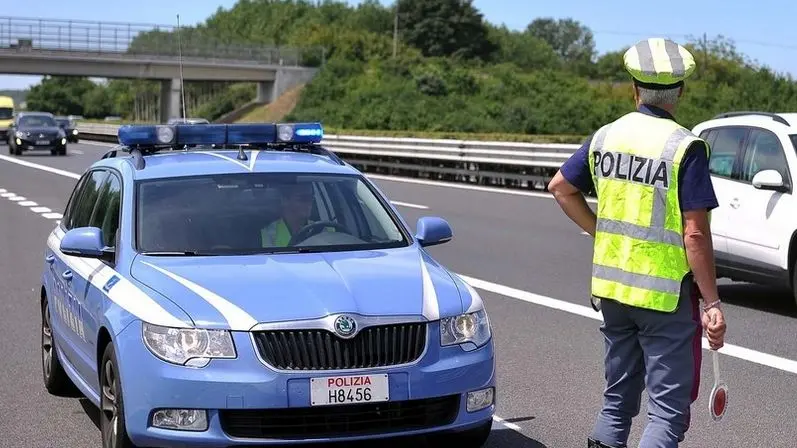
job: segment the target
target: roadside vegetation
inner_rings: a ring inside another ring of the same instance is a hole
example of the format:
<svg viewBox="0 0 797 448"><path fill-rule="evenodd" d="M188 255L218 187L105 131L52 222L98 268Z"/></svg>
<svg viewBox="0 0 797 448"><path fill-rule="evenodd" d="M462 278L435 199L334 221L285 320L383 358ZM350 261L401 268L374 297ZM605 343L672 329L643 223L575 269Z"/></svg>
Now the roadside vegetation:
<svg viewBox="0 0 797 448"><path fill-rule="evenodd" d="M393 40L394 9L369 0L353 7L338 1L283 0L240 0L232 9L219 10L198 27L184 29L183 42L274 44L309 49L323 47L324 52L307 52L303 63L322 67L314 80L269 108L253 110L241 118L247 121L268 118L323 122L328 129L373 135L476 137L539 142L537 135L559 135L547 141L574 142L603 124L632 109L631 87L622 65L623 47L606 54L597 54L591 30L572 19L532 18L526 29L516 31L488 22L469 0L399 0L398 39L395 58ZM738 52L732 42L720 36L712 40L683 42L696 56L700 68L687 87L685 99L678 113L679 122L690 127L721 112L733 110L797 111L797 82L757 64ZM158 83L135 80L115 80L99 85L80 78L47 78L27 93L28 108L99 118L114 114L130 120L143 116L142 107L157 107ZM205 102L191 104L189 115L215 119L249 102L255 96L252 84L221 85ZM154 44L165 48L176 40L172 34L162 32L139 35L131 48L141 51ZM187 97L199 98L208 87L188 84Z"/></svg>

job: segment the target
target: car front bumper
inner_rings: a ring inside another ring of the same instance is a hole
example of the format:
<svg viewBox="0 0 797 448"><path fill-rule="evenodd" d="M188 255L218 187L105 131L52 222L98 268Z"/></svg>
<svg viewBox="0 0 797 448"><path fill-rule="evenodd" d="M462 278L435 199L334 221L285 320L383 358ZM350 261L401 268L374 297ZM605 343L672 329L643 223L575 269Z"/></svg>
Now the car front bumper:
<svg viewBox="0 0 797 448"><path fill-rule="evenodd" d="M233 333L238 359L212 361L208 366L198 369L167 364L152 355L142 342L140 321L127 327L115 340L123 392L127 430L132 441L139 446L178 446L219 447L363 440L461 430L477 427L491 420L495 409L495 366L493 341L469 353L458 346L439 347L439 324L429 323L426 351L417 363L405 366L371 369L328 372L322 371L278 371L262 363L248 333ZM310 406L310 379L319 377L388 374L389 402L323 406ZM153 427L151 419L157 409L206 409L208 425L207 430L194 432ZM492 387L492 404L470 413L467 408L468 393Z"/></svg>
<svg viewBox="0 0 797 448"><path fill-rule="evenodd" d="M47 143L42 143L44 140L21 139L15 136L14 141L16 147L25 151L32 150L47 150L62 149L66 146L64 142L65 137L52 139L46 139Z"/></svg>

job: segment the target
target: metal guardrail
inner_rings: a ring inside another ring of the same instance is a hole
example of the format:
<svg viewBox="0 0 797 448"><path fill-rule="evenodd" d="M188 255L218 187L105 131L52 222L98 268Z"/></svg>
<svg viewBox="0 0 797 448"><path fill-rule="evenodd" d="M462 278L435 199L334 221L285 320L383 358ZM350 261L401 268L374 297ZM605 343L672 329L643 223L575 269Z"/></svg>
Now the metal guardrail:
<svg viewBox="0 0 797 448"><path fill-rule="evenodd" d="M544 189L547 184L561 165L579 146L570 144L547 144L429 139L374 137L340 135L326 135L322 144L356 167L366 172L411 177L532 189ZM117 143L118 125L86 123L80 123L78 129L83 138Z"/></svg>
<svg viewBox="0 0 797 448"><path fill-rule="evenodd" d="M178 53L178 43L174 26L150 24L26 18L0 16L0 50L39 53L50 52L113 55L127 58L146 57L176 57ZM303 49L265 45L246 45L218 41L205 36L191 28L183 28L181 32L183 57L189 59L227 59L241 61L254 61L266 64L293 66L318 65L324 61L324 48Z"/></svg>

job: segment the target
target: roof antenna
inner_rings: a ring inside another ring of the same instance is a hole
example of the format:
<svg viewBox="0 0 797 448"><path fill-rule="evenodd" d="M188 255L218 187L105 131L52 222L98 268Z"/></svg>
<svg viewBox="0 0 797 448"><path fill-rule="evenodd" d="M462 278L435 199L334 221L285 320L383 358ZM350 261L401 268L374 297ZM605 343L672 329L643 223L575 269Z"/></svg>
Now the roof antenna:
<svg viewBox="0 0 797 448"><path fill-rule="evenodd" d="M187 119L186 112L185 91L183 71L182 53L181 44L180 21L180 17L177 13L177 26L178 48L178 56L180 75L180 85L182 104L182 118Z"/></svg>

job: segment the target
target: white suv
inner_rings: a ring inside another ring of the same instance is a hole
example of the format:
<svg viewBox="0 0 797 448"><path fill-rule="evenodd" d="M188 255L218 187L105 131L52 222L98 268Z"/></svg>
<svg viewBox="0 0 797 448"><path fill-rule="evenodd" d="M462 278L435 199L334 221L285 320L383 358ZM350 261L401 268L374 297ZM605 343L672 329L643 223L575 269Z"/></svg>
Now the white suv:
<svg viewBox="0 0 797 448"><path fill-rule="evenodd" d="M711 224L717 265L717 276L739 281L789 287L797 302L797 199L794 192L797 179L797 113L775 114L760 112L732 112L722 114L696 126L692 131L708 142L711 148L710 169L713 184L720 206L712 212Z"/></svg>

